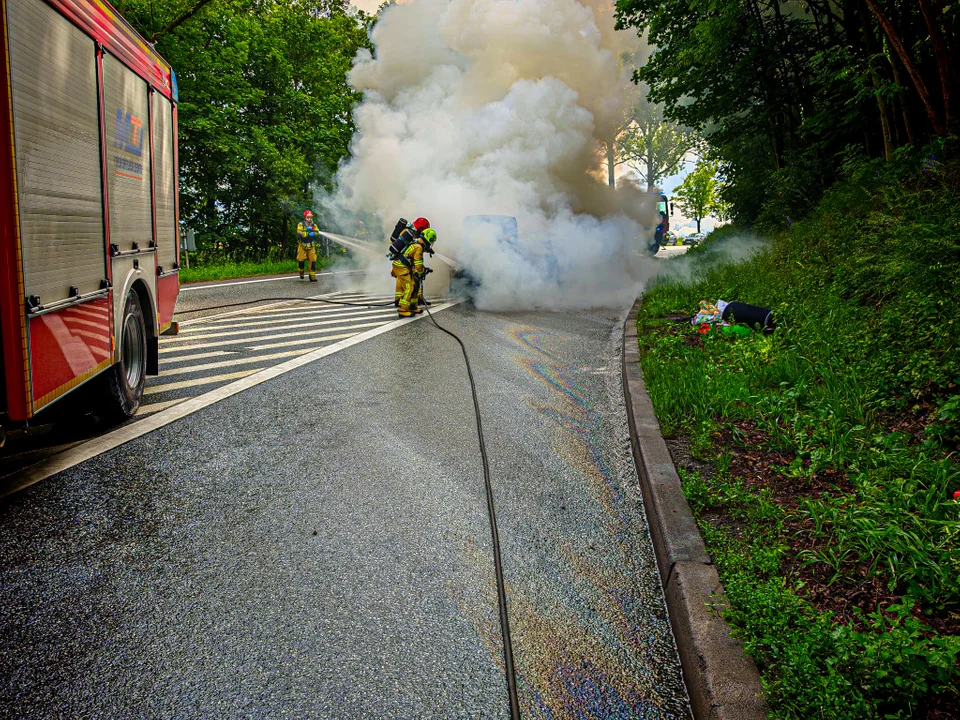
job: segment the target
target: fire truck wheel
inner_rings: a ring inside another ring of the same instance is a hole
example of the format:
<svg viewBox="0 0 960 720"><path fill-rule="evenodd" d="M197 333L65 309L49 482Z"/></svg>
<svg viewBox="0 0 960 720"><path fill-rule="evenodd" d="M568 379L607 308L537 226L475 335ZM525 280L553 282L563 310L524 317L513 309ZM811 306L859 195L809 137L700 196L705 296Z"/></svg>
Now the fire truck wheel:
<svg viewBox="0 0 960 720"><path fill-rule="evenodd" d="M122 315L120 329L120 361L105 373L106 391L104 414L109 421L120 421L128 419L134 415L140 406L145 382L147 357L146 338L146 328L139 298L135 291L131 290L127 296Z"/></svg>

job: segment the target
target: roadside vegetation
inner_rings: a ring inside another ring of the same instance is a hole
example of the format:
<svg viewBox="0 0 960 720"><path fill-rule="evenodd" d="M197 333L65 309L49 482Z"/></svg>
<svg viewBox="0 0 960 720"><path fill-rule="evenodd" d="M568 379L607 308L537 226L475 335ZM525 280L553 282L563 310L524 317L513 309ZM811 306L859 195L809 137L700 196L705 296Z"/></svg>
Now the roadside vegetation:
<svg viewBox="0 0 960 720"><path fill-rule="evenodd" d="M182 266L179 273L181 283L201 282L271 275L290 274L298 272L298 266L295 260L289 259L277 261L251 262L237 262L225 261L218 263L195 265L189 268ZM324 268L327 264L324 258L318 258L318 270Z"/></svg>
<svg viewBox="0 0 960 720"><path fill-rule="evenodd" d="M649 288L638 320L644 377L690 501L730 599L728 619L760 667L770 703L779 718L960 718L957 690L960 643L960 502L952 498L960 486L960 277L960 156L957 145L940 142L924 151L900 151L894 161L847 159L840 170L843 179L828 190L809 216L775 233L767 248L738 264L723 261L745 241L737 224L717 231L684 258L670 261L679 272ZM772 308L778 324L774 333L735 338L712 332L701 334L689 322L701 299L739 301Z"/></svg>
<svg viewBox="0 0 960 720"><path fill-rule="evenodd" d="M314 206L317 193L330 189L339 162L346 154L354 129L352 110L359 98L345 80L359 49L371 47L367 32L374 19L352 8L347 0L256 0L200 0L186 4L180 0L116 0L113 4L175 69L179 87L178 119L180 175L180 217L184 227L195 230L198 251L216 252L235 262L259 261L267 257L290 257L297 247L296 228L304 210L311 207L322 227L334 230L333 222Z"/></svg>

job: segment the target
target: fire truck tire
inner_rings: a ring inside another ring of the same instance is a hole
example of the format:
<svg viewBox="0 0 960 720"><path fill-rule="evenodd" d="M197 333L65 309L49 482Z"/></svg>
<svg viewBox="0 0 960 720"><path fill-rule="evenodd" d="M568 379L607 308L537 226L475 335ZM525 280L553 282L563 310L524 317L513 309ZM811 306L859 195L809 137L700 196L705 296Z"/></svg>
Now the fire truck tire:
<svg viewBox="0 0 960 720"><path fill-rule="evenodd" d="M118 422L131 418L140 407L146 377L147 357L146 327L139 298L135 290L129 290L120 322L120 360L104 374L106 387L103 410L104 420Z"/></svg>

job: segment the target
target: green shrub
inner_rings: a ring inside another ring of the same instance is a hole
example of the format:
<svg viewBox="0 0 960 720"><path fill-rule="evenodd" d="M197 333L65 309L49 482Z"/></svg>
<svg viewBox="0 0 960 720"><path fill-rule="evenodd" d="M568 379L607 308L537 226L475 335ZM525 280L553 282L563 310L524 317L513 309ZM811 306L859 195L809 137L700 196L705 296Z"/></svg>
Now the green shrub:
<svg viewBox="0 0 960 720"><path fill-rule="evenodd" d="M684 473L684 486L731 599L727 615L760 665L767 690L779 718L908 718L931 694L956 692L958 637L934 633L920 618L960 614L960 504L951 498L960 485L960 463L955 461L960 435L960 317L960 162L943 142L922 152L901 152L894 163L849 159L844 166L845 179L828 190L807 218L793 219L765 245L736 225L717 229L704 245L669 263L667 273L648 288L638 322L644 378L665 434L689 436L694 454L714 465L712 478ZM845 479L828 494L808 493L786 508L726 473L734 447L719 446L717 437L737 436L740 421L750 422L765 437L763 452L783 452L787 458L777 472L801 489L830 476ZM825 573L831 584L877 578L895 601L849 625L811 605L792 570L798 564ZM692 315L701 299L722 299L770 307L779 325L774 333L733 339L714 333L699 337L689 325L663 319L677 313ZM799 525L811 541L794 555L790 548ZM728 523L712 522L718 512Z"/></svg>

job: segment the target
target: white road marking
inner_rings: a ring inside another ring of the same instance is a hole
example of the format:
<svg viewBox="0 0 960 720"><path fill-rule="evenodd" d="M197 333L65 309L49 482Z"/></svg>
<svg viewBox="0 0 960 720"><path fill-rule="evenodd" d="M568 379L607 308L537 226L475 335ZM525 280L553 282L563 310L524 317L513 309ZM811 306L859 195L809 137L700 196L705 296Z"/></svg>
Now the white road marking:
<svg viewBox="0 0 960 720"><path fill-rule="evenodd" d="M242 378L262 370L262 368L255 368L247 370L205 377L192 380L181 381L148 387L144 391L144 396L207 384L211 384L221 382Z"/></svg>
<svg viewBox="0 0 960 720"><path fill-rule="evenodd" d="M231 320L241 321L249 319L257 320L281 315L287 317L320 312L335 313L347 312L360 309L367 309L392 305L393 298L378 297L372 298L368 301L358 298L347 304L334 303L328 304L323 300L326 296L311 299L282 301L222 315L212 316L185 321L200 326L214 324L210 322L227 315L232 315Z"/></svg>
<svg viewBox="0 0 960 720"><path fill-rule="evenodd" d="M298 340L275 343L251 347L250 350L263 350L274 349L284 347L290 347L298 345L304 345L321 341L341 339L351 337L354 333L346 333L338 335L317 337L318 338L306 338ZM385 324L390 321L385 321L381 323L369 323L363 326L380 326Z"/></svg>
<svg viewBox="0 0 960 720"><path fill-rule="evenodd" d="M214 288L278 281L287 280L300 280L298 273L292 275L276 278L271 278L231 282L226 282L212 285L182 286L180 292L186 292ZM318 272L316 276L325 276L353 274L366 271L362 270L346 270L344 271L326 271Z"/></svg>
<svg viewBox="0 0 960 720"><path fill-rule="evenodd" d="M227 328L270 324L276 322L277 318L262 320L267 315L265 314L247 316L239 315L225 322L201 323L181 331L181 333L204 332L216 328ZM359 310L349 307L330 307L326 308L306 308L302 310L293 310L277 313L283 317L288 317L300 319L327 317L333 314L340 315L361 311L365 312L369 310Z"/></svg>
<svg viewBox="0 0 960 720"><path fill-rule="evenodd" d="M316 312L322 309L329 311L345 310L370 307L379 304L393 301L393 297L363 295L354 297L349 297L341 295L337 295L338 302L329 302L326 296L314 298L292 299L283 302L282 306L278 305L268 305L251 308L246 314L252 317L261 317L276 314L284 314L288 312Z"/></svg>
<svg viewBox="0 0 960 720"><path fill-rule="evenodd" d="M184 374L200 372L209 370L246 364L256 363L265 361L296 356L310 351L307 349L300 349L302 350L287 351L283 352L215 362L175 369L170 371L163 371L159 373L159 377L179 376Z"/></svg>
<svg viewBox="0 0 960 720"><path fill-rule="evenodd" d="M227 355L235 355L240 351L227 351L219 350L172 357L163 359L165 365L179 362L192 361L214 357L221 357ZM186 350L190 348L178 348L178 350Z"/></svg>
<svg viewBox="0 0 960 720"><path fill-rule="evenodd" d="M178 342L177 347L184 349L210 346L211 343L185 346L179 343L192 342L198 340L218 337L220 341L211 344L224 347L250 343L296 337L307 337L338 330L347 330L353 328L371 327L380 323L374 322L345 324L337 320L338 324L314 330L298 330L268 335L262 335L251 337L235 337L225 340L222 335L232 335L239 334L248 335L252 332L263 332L263 329L241 333L213 333L181 338L172 338L167 340L168 352L175 348L170 347L171 343Z"/></svg>
<svg viewBox="0 0 960 720"><path fill-rule="evenodd" d="M164 343L160 345L159 352L162 355L172 353L187 352L193 350L200 350L206 348L217 347L221 347L223 343L213 342L207 342L205 343L200 343L183 346L168 346ZM240 352L235 350L227 352ZM166 358L164 358L164 362L166 362Z"/></svg>
<svg viewBox="0 0 960 720"><path fill-rule="evenodd" d="M187 320L179 321L180 327L196 323L207 322L224 317L246 314L253 310L249 307L245 309L237 310L224 313L193 318ZM266 308L289 304L288 301L279 301L260 306L255 307ZM180 313L184 314L192 312L201 312L204 308L200 308L196 310L187 310L175 311L175 314Z"/></svg>
<svg viewBox="0 0 960 720"><path fill-rule="evenodd" d="M181 327L187 325L206 322L216 319L224 317L260 312L283 305L290 305L291 301L284 300L269 303L265 305L257 306L253 303L257 301L249 303L254 307L248 307L215 315L210 315L179 321ZM333 297L339 295L337 291L307 297L315 299ZM176 312L183 314L202 311L203 307L193 310L182 310Z"/></svg>
<svg viewBox="0 0 960 720"><path fill-rule="evenodd" d="M270 368L259 371L198 396L193 397L92 440L79 444L9 477L0 489L0 498L9 495L57 473L61 472L214 404L262 383L303 366L425 317L424 314L408 318L400 319L305 354ZM431 312L438 313L463 301L454 300L434 307Z"/></svg>
<svg viewBox="0 0 960 720"><path fill-rule="evenodd" d="M140 417L154 413L180 403L184 401L187 398L179 398L179 399L162 402L142 404L141 406L135 414L136 417Z"/></svg>
<svg viewBox="0 0 960 720"><path fill-rule="evenodd" d="M268 314L282 312L287 309L300 310L315 310L322 307L333 308L355 305L365 306L364 303L385 301L385 297L378 295L365 295L361 294L350 296L339 293L332 293L320 296L312 296L300 298L292 297L278 302L287 303L281 307L274 305L255 306L247 309L250 314Z"/></svg>
<svg viewBox="0 0 960 720"><path fill-rule="evenodd" d="M245 327L245 329L210 332L201 332L197 335L184 333L168 340L167 342L186 342L213 337L235 337L241 335L248 335L273 330L287 330L302 329L307 330L321 326L333 325L358 319L362 319L376 315L383 316L394 315L397 311L392 307L388 310L386 309L353 314L349 316L339 315L335 318L326 320L317 320L310 322L305 322L301 319L291 323L284 323L279 319L265 323L257 323L270 325L270 328L256 327Z"/></svg>
<svg viewBox="0 0 960 720"><path fill-rule="evenodd" d="M350 317L362 314L369 314L396 310L392 307L388 308L362 309L355 308L331 309L322 310L314 309L305 311L310 314L285 313L280 317L262 320L238 318L227 322L210 324L210 326L198 325L181 332L183 333L207 332L212 329L230 329L240 327L262 326L282 322L286 318L300 322L313 319Z"/></svg>

